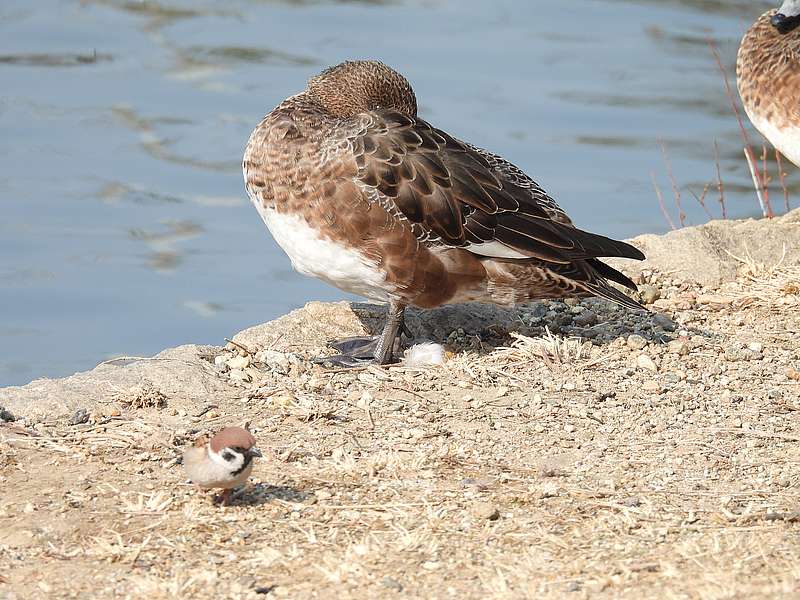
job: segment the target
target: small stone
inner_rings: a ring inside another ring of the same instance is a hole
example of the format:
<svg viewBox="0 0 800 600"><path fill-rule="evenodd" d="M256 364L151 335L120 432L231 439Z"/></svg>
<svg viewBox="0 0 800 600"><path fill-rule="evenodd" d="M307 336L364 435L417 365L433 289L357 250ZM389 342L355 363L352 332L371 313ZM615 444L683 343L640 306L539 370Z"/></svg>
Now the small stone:
<svg viewBox="0 0 800 600"><path fill-rule="evenodd" d="M641 389L646 392L651 393L661 393L661 387L657 382L652 380L648 380L643 383Z"/></svg>
<svg viewBox="0 0 800 600"><path fill-rule="evenodd" d="M570 424L566 424L565 426L564 424L564 431L569 434L575 432L576 429L574 425Z"/></svg>
<svg viewBox="0 0 800 600"><path fill-rule="evenodd" d="M400 582L393 578L387 576L382 579L381 584L385 587L389 589L393 590L397 592L402 592L404 588Z"/></svg>
<svg viewBox="0 0 800 600"><path fill-rule="evenodd" d="M440 562L434 561L426 561L421 564L423 569L431 571L437 570L440 568L441 564Z"/></svg>
<svg viewBox="0 0 800 600"><path fill-rule="evenodd" d="M224 355L216 355L214 359L214 365L217 367L224 367L227 359Z"/></svg>
<svg viewBox="0 0 800 600"><path fill-rule="evenodd" d="M759 356L750 349L737 346L729 346L724 351L724 356L727 361L734 362L750 361L755 359Z"/></svg>
<svg viewBox="0 0 800 600"><path fill-rule="evenodd" d="M636 334L631 334L627 339L627 345L632 349L636 350L640 350L647 346L647 340L640 335Z"/></svg>
<svg viewBox="0 0 800 600"><path fill-rule="evenodd" d="M595 312L589 310L585 310L576 316L573 320L576 326L585 327L590 326L596 324L598 319Z"/></svg>
<svg viewBox="0 0 800 600"><path fill-rule="evenodd" d="M276 394L270 398L270 403L275 406L284 407L288 407L294 404L296 399L293 395L286 393L281 394Z"/></svg>
<svg viewBox="0 0 800 600"><path fill-rule="evenodd" d="M249 366L251 362L249 356L236 356L227 360L225 364L233 371L236 370L242 370Z"/></svg>
<svg viewBox="0 0 800 600"><path fill-rule="evenodd" d="M655 326L659 327L665 331L671 332L677 330L677 324L670 318L663 314L658 313L653 316L652 321Z"/></svg>
<svg viewBox="0 0 800 600"><path fill-rule="evenodd" d="M424 430L419 428L411 428L406 431L409 437L409 439L420 440L424 438L426 434Z"/></svg>
<svg viewBox="0 0 800 600"><path fill-rule="evenodd" d="M654 361L649 356L645 354L640 354L637 358L636 362L637 368L649 371L654 373L658 371L658 369Z"/></svg>
<svg viewBox="0 0 800 600"><path fill-rule="evenodd" d="M255 356L255 360L268 366L273 371L279 374L286 374L289 372L290 364L290 359L285 353L272 350L267 349L259 351Z"/></svg>
<svg viewBox="0 0 800 600"><path fill-rule="evenodd" d="M684 340L678 339L670 341L667 345L667 349L669 353L684 356L689 354L690 350L689 344Z"/></svg>
<svg viewBox="0 0 800 600"><path fill-rule="evenodd" d="M88 411L84 408L78 408L73 414L69 420L68 424L73 426L86 423L89 421L90 415Z"/></svg>
<svg viewBox="0 0 800 600"><path fill-rule="evenodd" d="M559 486L554 482L545 482L541 487L538 494L539 498L545 499L555 497L559 494Z"/></svg>
<svg viewBox="0 0 800 600"><path fill-rule="evenodd" d="M328 490L324 489L319 489L321 490L316 490L314 493L317 499L320 500L326 500L332 498L333 494Z"/></svg>
<svg viewBox="0 0 800 600"><path fill-rule="evenodd" d="M470 508L471 515L480 520L488 520L493 521L499 519L500 515L498 508L489 502L479 501L472 504Z"/></svg>
<svg viewBox="0 0 800 600"><path fill-rule="evenodd" d="M258 586L254 588L254 592L259 595L265 595L270 594L275 591L277 586L273 585L268 586Z"/></svg>
<svg viewBox="0 0 800 600"><path fill-rule="evenodd" d="M630 497L622 500L621 505L632 508L640 506L641 502L638 497Z"/></svg>
<svg viewBox="0 0 800 600"><path fill-rule="evenodd" d="M249 375L240 369L231 369L231 373L230 375L231 381L240 381L245 382L250 381L250 375Z"/></svg>
<svg viewBox="0 0 800 600"><path fill-rule="evenodd" d="M641 287L640 291L640 295L644 304L652 304L661 297L661 293L659 289L655 286L647 284Z"/></svg>
<svg viewBox="0 0 800 600"><path fill-rule="evenodd" d="M12 422L16 420L14 415L9 411L4 408L5 407L0 406L0 422Z"/></svg>
<svg viewBox="0 0 800 600"><path fill-rule="evenodd" d="M577 306L580 301L578 298L573 297L563 298L562 301L566 306L572 307Z"/></svg>
<svg viewBox="0 0 800 600"><path fill-rule="evenodd" d="M760 354L763 352L763 344L759 342L752 342L747 345L748 349L755 353Z"/></svg>
<svg viewBox="0 0 800 600"><path fill-rule="evenodd" d="M109 416L113 417L117 417L121 416L121 413L119 409L115 407L114 407L109 410L108 415Z"/></svg>

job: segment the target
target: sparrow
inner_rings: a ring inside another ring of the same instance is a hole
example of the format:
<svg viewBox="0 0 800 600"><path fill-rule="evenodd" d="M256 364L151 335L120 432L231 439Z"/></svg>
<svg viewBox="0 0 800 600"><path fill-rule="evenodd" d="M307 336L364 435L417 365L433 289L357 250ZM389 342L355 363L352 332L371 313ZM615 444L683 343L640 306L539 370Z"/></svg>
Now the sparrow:
<svg viewBox="0 0 800 600"><path fill-rule="evenodd" d="M256 441L250 432L240 427L226 427L211 438L201 436L183 454L183 464L185 473L192 483L202 488L219 488L224 489L218 501L224 505L229 502L232 489L244 483L251 474L254 457L262 457L261 453L255 445Z"/></svg>

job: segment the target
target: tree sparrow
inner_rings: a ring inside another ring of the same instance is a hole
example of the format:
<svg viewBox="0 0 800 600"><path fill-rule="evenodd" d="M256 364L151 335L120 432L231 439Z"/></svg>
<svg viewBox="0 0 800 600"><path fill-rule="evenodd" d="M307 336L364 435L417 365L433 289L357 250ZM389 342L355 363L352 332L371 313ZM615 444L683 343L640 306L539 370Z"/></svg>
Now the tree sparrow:
<svg viewBox="0 0 800 600"><path fill-rule="evenodd" d="M255 445L256 441L250 432L240 427L226 427L209 440L204 436L197 439L192 447L188 448L183 455L183 464L186 475L193 483L203 488L223 488L220 500L223 505L229 501L232 489L242 484L248 479L253 467L253 457L260 457L261 453Z"/></svg>

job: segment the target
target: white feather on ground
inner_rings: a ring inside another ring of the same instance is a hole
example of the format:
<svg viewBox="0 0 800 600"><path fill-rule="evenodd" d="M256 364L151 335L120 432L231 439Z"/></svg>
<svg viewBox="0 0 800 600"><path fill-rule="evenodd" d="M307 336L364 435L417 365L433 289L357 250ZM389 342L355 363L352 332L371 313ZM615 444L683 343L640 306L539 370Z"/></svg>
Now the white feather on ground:
<svg viewBox="0 0 800 600"><path fill-rule="evenodd" d="M408 367L440 366L444 364L445 360L445 348L440 344L429 342L425 342L413 346L406 351L404 365Z"/></svg>

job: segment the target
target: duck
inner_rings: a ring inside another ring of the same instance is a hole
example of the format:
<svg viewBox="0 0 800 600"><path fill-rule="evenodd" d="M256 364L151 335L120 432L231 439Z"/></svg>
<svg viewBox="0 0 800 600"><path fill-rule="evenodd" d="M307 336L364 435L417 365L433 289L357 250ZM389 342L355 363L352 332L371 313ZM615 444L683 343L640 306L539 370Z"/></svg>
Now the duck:
<svg viewBox="0 0 800 600"><path fill-rule="evenodd" d="M636 291L634 281L598 258L619 257L642 260L645 255L633 245L577 228L561 207L527 173L498 155L454 137L418 115L416 97L409 80L387 65L377 60L354 60L335 65L310 78L305 89L281 102L255 127L246 145L242 164L246 192L278 245L284 250L296 272L321 279L343 291L388 304L387 318L379 336L340 339L329 346L341 353L321 359L327 365L343 368L393 363L399 338L405 331L405 308L431 309L445 304L479 302L510 306L535 300L594 295L637 311L644 308L610 281Z"/></svg>
<svg viewBox="0 0 800 600"><path fill-rule="evenodd" d="M782 154L796 165L800 165L800 113L797 109L797 99L800 94L800 0L785 0L779 8L768 11L761 15L748 30L741 41L737 57L737 84L744 109L755 128Z"/></svg>

